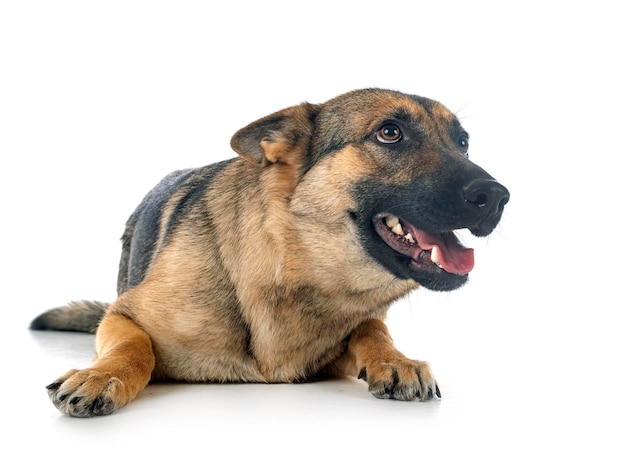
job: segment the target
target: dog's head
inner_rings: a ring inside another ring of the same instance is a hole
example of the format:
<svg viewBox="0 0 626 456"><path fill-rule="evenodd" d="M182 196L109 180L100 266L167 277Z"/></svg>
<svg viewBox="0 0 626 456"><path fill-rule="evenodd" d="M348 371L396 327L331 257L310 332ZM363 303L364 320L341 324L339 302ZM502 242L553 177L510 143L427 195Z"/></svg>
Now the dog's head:
<svg viewBox="0 0 626 456"><path fill-rule="evenodd" d="M381 89L367 89L347 93L320 105L302 104L276 113L251 124L235 134L231 143L233 148L246 159L265 168L271 168L283 191L282 197L290 207L303 249L318 249L316 265L323 264L323 249L342 249L336 269L350 267L366 270L372 259L395 277L414 281L432 290L452 290L464 284L474 264L473 250L461 245L454 230L467 229L476 236L489 235L499 222L509 197L508 190L468 158L469 137L457 118L441 104L426 98ZM364 284L372 279L372 275L362 271L360 275Z"/></svg>

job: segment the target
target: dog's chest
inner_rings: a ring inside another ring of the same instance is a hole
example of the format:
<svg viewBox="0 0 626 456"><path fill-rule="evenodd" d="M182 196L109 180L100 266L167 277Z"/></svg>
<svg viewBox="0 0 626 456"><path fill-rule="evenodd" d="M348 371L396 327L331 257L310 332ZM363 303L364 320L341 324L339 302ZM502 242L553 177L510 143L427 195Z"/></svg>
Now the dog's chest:
<svg viewBox="0 0 626 456"><path fill-rule="evenodd" d="M244 304L244 317L248 323L249 339L249 351L258 364L260 371L268 381L276 382L291 381L313 375L344 353L349 335L359 324L370 318L383 317L388 306L370 308L360 300L353 302L351 298L322 296L314 290L308 290L274 301L267 301L262 305L252 305L248 309Z"/></svg>

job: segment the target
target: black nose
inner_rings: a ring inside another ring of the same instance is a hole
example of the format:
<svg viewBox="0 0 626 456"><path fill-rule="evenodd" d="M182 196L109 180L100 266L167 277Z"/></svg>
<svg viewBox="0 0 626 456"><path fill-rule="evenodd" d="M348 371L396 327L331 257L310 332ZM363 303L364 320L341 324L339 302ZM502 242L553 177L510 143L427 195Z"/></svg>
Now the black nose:
<svg viewBox="0 0 626 456"><path fill-rule="evenodd" d="M504 207L509 200L510 195L507 189L496 181L491 179L478 179L471 182L463 188L465 201L469 204L475 206L478 210L482 220L499 216L502 214Z"/></svg>

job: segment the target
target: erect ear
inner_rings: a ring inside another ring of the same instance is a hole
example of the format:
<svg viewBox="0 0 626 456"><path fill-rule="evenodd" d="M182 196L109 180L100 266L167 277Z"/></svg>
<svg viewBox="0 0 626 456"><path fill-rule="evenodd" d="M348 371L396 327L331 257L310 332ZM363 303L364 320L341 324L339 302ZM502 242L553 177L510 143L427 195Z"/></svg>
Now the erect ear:
<svg viewBox="0 0 626 456"><path fill-rule="evenodd" d="M302 155L308 146L313 132L314 119L319 111L319 106L307 103L302 104L279 111L256 121L236 132L231 140L231 146L237 153L250 162L264 166L278 162L293 164L302 159Z"/></svg>

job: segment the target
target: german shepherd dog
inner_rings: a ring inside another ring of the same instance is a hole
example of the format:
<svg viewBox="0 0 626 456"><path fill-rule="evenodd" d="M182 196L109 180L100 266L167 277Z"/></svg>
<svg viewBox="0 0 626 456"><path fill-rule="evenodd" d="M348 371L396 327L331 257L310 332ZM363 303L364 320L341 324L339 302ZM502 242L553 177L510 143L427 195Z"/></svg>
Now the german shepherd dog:
<svg viewBox="0 0 626 456"><path fill-rule="evenodd" d="M322 104L305 103L276 112L235 132L230 144L240 157L201 168L172 172L147 194L126 223L117 287L118 299L109 305L84 300L45 312L31 323L31 328L96 332L96 355L91 367L66 373L46 387L50 398L59 411L77 418L109 414L131 401L151 380L176 380L190 382L298 382L343 374L364 379L374 397L402 400L428 400L442 396L428 363L406 358L396 348L383 321L390 304L419 286L448 292L464 285L474 264L473 250L462 245L452 231L466 228L476 236L487 236L497 226L509 197L508 190L468 158L468 134L453 113L434 100L383 89L366 89L349 92Z"/></svg>

